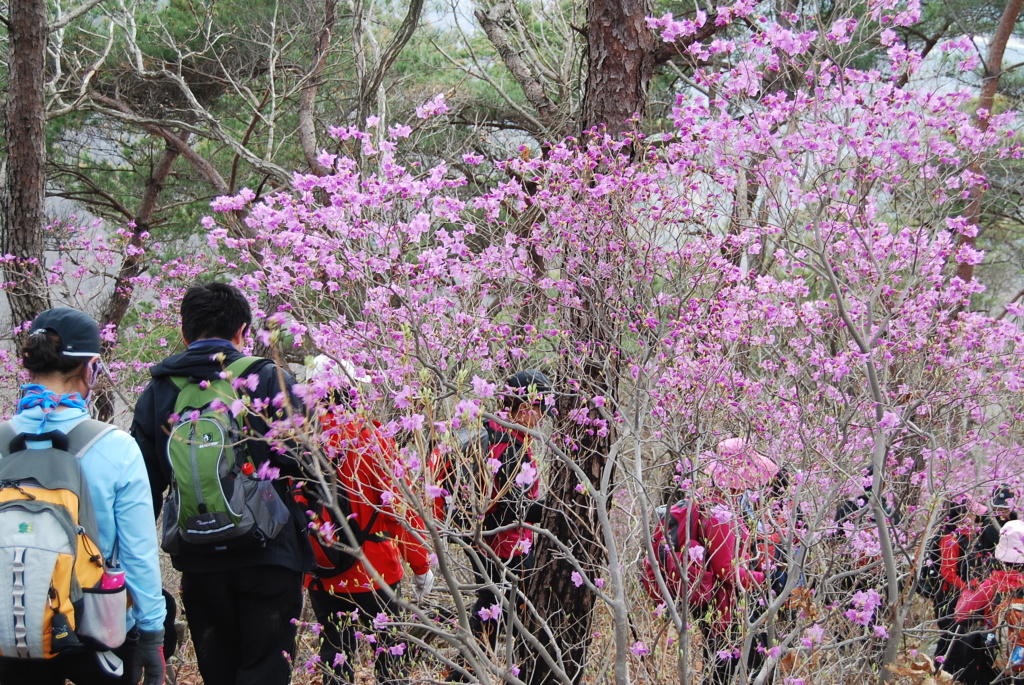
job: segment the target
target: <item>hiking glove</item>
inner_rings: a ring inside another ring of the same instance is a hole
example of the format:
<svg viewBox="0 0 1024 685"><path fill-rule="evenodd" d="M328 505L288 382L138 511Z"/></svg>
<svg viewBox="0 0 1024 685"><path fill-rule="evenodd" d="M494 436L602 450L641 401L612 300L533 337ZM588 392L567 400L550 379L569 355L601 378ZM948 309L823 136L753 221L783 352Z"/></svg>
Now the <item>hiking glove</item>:
<svg viewBox="0 0 1024 685"><path fill-rule="evenodd" d="M153 631L139 631L139 638L132 661L131 682L138 684L144 675L143 685L163 685L165 674L165 662L163 652L164 633L162 629Z"/></svg>
<svg viewBox="0 0 1024 685"><path fill-rule="evenodd" d="M428 570L425 574L415 575L412 580L413 592L417 604L421 602L434 586L435 576L432 570Z"/></svg>

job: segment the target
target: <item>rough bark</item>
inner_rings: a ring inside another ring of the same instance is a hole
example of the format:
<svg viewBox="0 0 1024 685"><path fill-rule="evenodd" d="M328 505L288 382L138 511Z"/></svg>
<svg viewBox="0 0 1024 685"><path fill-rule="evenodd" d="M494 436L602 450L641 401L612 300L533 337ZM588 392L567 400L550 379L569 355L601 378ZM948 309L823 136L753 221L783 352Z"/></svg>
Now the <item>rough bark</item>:
<svg viewBox="0 0 1024 685"><path fill-rule="evenodd" d="M44 94L47 29L47 3L43 0L19 0L10 4L9 23L9 80L4 121L8 158L3 193L1 250L15 259L4 262L4 272L9 285L7 294L14 324L30 320L49 307L49 295L46 282L44 257L46 220L45 207L45 109Z"/></svg>
<svg viewBox="0 0 1024 685"><path fill-rule="evenodd" d="M636 127L631 121L635 115L643 116L646 110L648 87L656 65L657 40L644 21L651 13L651 3L647 0L590 0L587 31L588 53L587 57L588 67L581 126L584 131L603 124L609 134L616 136Z"/></svg>
<svg viewBox="0 0 1024 685"><path fill-rule="evenodd" d="M475 15L486 35L507 68L522 90L526 98L535 109L539 120L546 129L542 133L556 139L563 137L569 132L564 130L565 122L560 115L557 105L548 95L541 78L533 70L513 43L504 27L504 22L512 7L510 2L503 0L487 10L478 10Z"/></svg>
<svg viewBox="0 0 1024 685"><path fill-rule="evenodd" d="M988 114L976 117L976 126L982 132L987 131L1002 70L1002 63L1006 47L1021 10L1022 0L1009 0L988 48L988 53L984 66L984 76L978 103L979 113L983 110ZM976 185L972 190L970 200L965 210L965 216L971 226L980 229L981 205L984 189ZM966 282L972 280L974 275L974 265L966 262L958 265L957 275ZM958 245L965 245L973 248L977 237L960 234ZM978 174L983 172L980 163L975 163L970 166L972 171Z"/></svg>
<svg viewBox="0 0 1024 685"><path fill-rule="evenodd" d="M648 86L656 65L656 40L644 21L651 13L651 3L643 0L590 0L587 32L588 46L588 69L583 110L579 123L582 132L601 125L612 137L633 130L646 108ZM596 598L593 593L574 586L570 578L574 569L548 539L539 537L534 545L535 567L527 582L526 593L541 619L528 621L526 626L545 641L549 655L560 655L560 669L576 684L584 675L590 643ZM614 325L603 309L603 283L596 281L581 289L585 305L573 311L568 326L574 339L567 349L584 350L585 363L577 368L567 359L560 370L559 381L564 386L573 384L575 392L561 396L558 403L559 416L565 417L580 406L581 399L601 395L614 404L617 393L617 338ZM572 550L573 556L586 566L599 568L608 563L593 498L576 491L577 480L566 464L552 465L548 508L541 525ZM559 422L558 431L573 438L576 464L596 483L608 467L614 431L602 437L570 421ZM526 667L525 681L533 685L563 682L543 658L530 660L524 652L522 662ZM616 682L623 682L629 675L616 672Z"/></svg>
<svg viewBox="0 0 1024 685"><path fill-rule="evenodd" d="M593 634L592 628L596 595L585 588L576 587L572 581L574 568L546 538L538 537L534 544L535 567L527 582L526 593L542 621L526 620L527 628L540 639L552 656L560 654L560 667L573 683L580 683L586 669L589 648ZM571 550L573 557L586 568L600 568L607 564L607 554L599 527L593 498L574 489L579 480L566 463L554 463L550 471L549 505L540 524ZM557 403L560 417L579 407L580 397L600 395L613 400L616 376L614 348L602 342L611 338L594 312L581 309L575 312L569 327L577 341L592 350L588 363L581 369L573 369L580 383L580 393L562 396ZM611 431L605 437L563 424L558 429L572 438L576 445L575 460L592 482L600 483L614 437ZM558 673L525 646L521 661L525 666L523 680L533 685L563 682ZM550 631L555 641L548 640L546 631Z"/></svg>

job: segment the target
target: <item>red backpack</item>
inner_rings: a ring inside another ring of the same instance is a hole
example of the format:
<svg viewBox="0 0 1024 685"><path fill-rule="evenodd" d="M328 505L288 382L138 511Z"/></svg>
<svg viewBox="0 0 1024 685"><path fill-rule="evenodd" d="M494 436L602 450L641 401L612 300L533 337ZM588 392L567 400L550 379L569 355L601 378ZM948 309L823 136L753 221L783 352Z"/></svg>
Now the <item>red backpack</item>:
<svg viewBox="0 0 1024 685"><path fill-rule="evenodd" d="M672 506L660 517L652 539L656 557L671 598L662 597L654 571L647 556L643 560L642 581L651 597L657 601L681 602L684 598L691 609L702 609L710 603L714 593L714 575L708 568L707 556L711 553L706 549L702 532L703 517L699 506L686 500L681 500Z"/></svg>
<svg viewBox="0 0 1024 685"><path fill-rule="evenodd" d="M995 608L988 618L997 637L998 650L994 661L996 668L1015 677L1024 675L1024 589L1018 589L1006 595L997 595L994 604Z"/></svg>

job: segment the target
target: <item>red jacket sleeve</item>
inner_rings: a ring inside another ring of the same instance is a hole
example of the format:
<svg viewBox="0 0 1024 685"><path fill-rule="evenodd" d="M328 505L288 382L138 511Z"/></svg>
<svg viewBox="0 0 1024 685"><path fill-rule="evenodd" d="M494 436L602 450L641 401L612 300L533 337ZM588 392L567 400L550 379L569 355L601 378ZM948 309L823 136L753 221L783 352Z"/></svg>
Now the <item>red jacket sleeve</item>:
<svg viewBox="0 0 1024 685"><path fill-rule="evenodd" d="M940 544L940 552L941 556L939 572L942 579L953 587L960 590L967 588L967 584L959 575L959 560L961 552L958 540L956 534L948 534L941 539Z"/></svg>
<svg viewBox="0 0 1024 685"><path fill-rule="evenodd" d="M401 557L410 567L415 575L421 575L430 570L429 551L413 531L423 532L427 529L422 519L408 503L404 501L403 492L412 492L411 480L406 476L402 478L404 488L399 488L394 475L394 463L397 453L393 440L379 435L380 454L385 456L385 460L378 464L379 474L389 490L396 496L384 518L384 527L391 535Z"/></svg>
<svg viewBox="0 0 1024 685"><path fill-rule="evenodd" d="M421 575L427 573L430 569L430 556L426 547L418 540L412 532L403 526L394 534L394 540L401 556L410 567L415 575Z"/></svg>

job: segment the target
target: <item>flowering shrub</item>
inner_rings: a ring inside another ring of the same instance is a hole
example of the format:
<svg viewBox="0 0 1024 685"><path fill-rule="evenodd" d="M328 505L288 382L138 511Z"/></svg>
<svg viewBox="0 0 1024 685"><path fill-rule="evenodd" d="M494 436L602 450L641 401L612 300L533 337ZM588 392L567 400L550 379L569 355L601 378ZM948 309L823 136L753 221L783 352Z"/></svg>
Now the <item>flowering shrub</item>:
<svg viewBox="0 0 1024 685"><path fill-rule="evenodd" d="M320 353L348 361L368 379L339 412L372 416L401 447L390 468L404 489L381 497L383 507L414 507L423 518L450 593L459 594L460 571L452 553L499 495L484 488L439 513L433 502L451 494L425 465L436 448L488 483L501 464L454 450L458 431L508 417L497 404L506 374L538 367L553 375L561 412L552 434L532 433L538 452L574 471L574 488L602 512L603 563L574 558L570 583L581 592L594 592L610 610L616 658L648 659L661 648L654 628L640 639L620 617L655 614L635 587L635 570L626 560L650 553L650 504L716 492L706 470L712 448L724 437L743 436L791 476L782 504L758 493L741 504L721 497L708 506L716 520L781 531L774 544L789 561L782 586L742 595L757 613L737 612L739 642L719 654L744 665L755 633L771 628L776 643L761 649L771 666L791 660L785 682L802 683L822 645L855 626L873 628L851 642L926 636L909 623L908 594L933 509L946 498L985 491L997 481L1020 486L1024 461L1019 424L1024 374L1019 308L998 320L969 309L982 285L953 278L956 263L977 263L983 255L956 239L975 230L961 214L962 201L986 181L972 170L979 160L1016 157L1013 112L996 115L981 133L966 112L969 95L900 88L893 78L918 66L888 28L916 22L918 3L871 0L863 17L835 19L828 28L795 14L780 24L747 1L679 21L668 15L648 21L668 43L695 33L707 23L747 18L758 30L688 48L695 59L721 58L727 69L697 68L694 88L677 96L670 134L613 140L597 132L551 144L542 156L493 161L508 179L474 195L449 167L402 165L397 154L409 127L372 135L347 126L331 129L335 139L360 142L362 159L323 153L324 176L296 173L290 190L260 197L248 190L214 200L204 236L216 259L188 258L160 265L134 283L153 305L150 319L120 329L122 344L162 329L166 348L180 286L216 265L252 297L267 324L256 342L302 356ZM424 648L438 635L502 677L523 667L467 639L468 609L457 604L454 618L436 621L422 611L390 626L407 640L389 649ZM577 435L609 436L612 444L599 474L576 467ZM876 38L888 55L877 68L854 69L842 49L854 39ZM352 382L338 370L310 379L299 392L310 406ZM278 430L310 447L310 468L328 439L298 419L279 423ZM482 621L500 623L527 601L506 583L497 603L478 612ZM673 651L687 659L685 608L667 604L651 619L673 623ZM612 393L592 394L584 381L592 364L614 371ZM832 513L851 497L863 514L836 526ZM416 110L419 118L443 116L448 108L442 94ZM522 488L544 479L544 470L526 466L513 479ZM228 228L227 214L245 213L246 237ZM780 609L811 578L797 610ZM847 583L852 559L864 588ZM582 324L601 330L600 339L580 335ZM787 88L768 88L785 74Z"/></svg>
<svg viewBox="0 0 1024 685"><path fill-rule="evenodd" d="M552 144L543 157L522 156L498 163L509 179L472 198L462 192L464 180L442 164L421 170L396 161L401 130L364 149L365 162L330 155L328 176L295 175L293 190L255 200L247 193L218 200L214 208L246 211L250 237L238 238L212 218L207 222L210 245L234 255L237 284L278 301L277 326L293 335L294 345L349 360L372 379L359 392L356 410L386 419L385 431L403 442L398 469L422 485L408 492L436 533L453 524L435 519L426 504L439 490L422 466L431 447L495 412L501 377L526 366L558 371L557 391L575 396L558 424L614 439L606 476L579 472L577 490L603 503L622 487L632 495L623 506L641 521L605 531L606 545L633 548L649 500L664 501L658 455L686 454L675 476L695 491L712 486L704 476L705 451L726 436L744 435L794 477L786 510L773 515L792 533L782 545L801 565L790 577L813 574L827 591L811 601L818 607L842 587L834 558L858 558L875 585L839 601L844 618L894 640L904 631L899 584L912 576L926 516L940 499L1022 473L1018 414L1022 385L1021 331L1013 317L997 321L968 309L981 284L951 278L951 265L982 258L955 238L973 230L959 213L961 201L984 180L969 169L979 158L1012 156L1013 112L997 115L983 134L972 125L964 92L941 94L896 87L892 76L917 67L912 56L881 35L891 60L877 70L857 70L815 52L824 40L842 44L873 21L901 25L915 20L917 7L875 1L865 21L837 20L826 34L772 23L746 41L717 42L699 49L730 56L731 70L698 69L696 82L716 95L684 94L675 103L672 134L618 141L596 134ZM767 596L762 602L782 641L764 652L776 663L787 650L813 649L824 640L825 627L810 616L783 625L777 611L786 597ZM583 567L571 575L580 592L606 589L583 584L588 576L607 578L615 591L601 597L610 605L640 601L620 592L632 578L628 567ZM612 396L587 396L580 379L594 360L619 369ZM832 513L845 498L859 495L868 514L826 534ZM709 17L650 20L668 41L694 33ZM571 461L575 445L563 430L548 440L549 459ZM786 69L798 79L794 89L763 93L766 75ZM608 329L601 341L579 338L580 311ZM343 378L318 378L308 390L312 398ZM442 99L421 107L420 116L441 115ZM744 515L722 501L719 521ZM524 487L539 476L530 467L516 475ZM646 657L648 642L632 640L631 654ZM480 614L487 621L502 616L498 603ZM371 141L351 127L335 135ZM729 12L750 15L754 6L736 6ZM624 152L628 143L641 150L634 160ZM486 512L488 500L465 506ZM686 624L668 607L680 633Z"/></svg>

